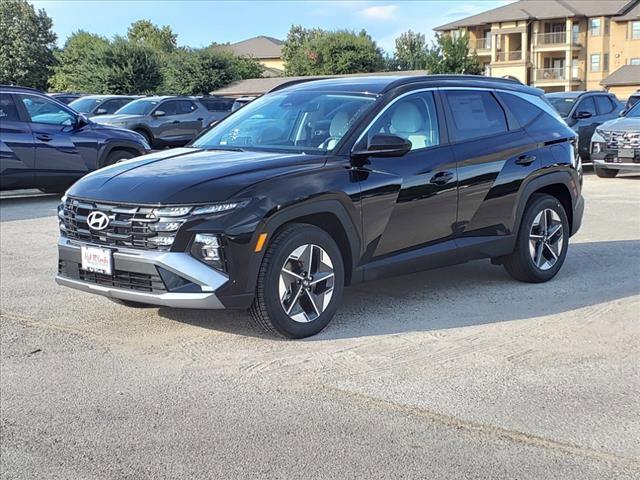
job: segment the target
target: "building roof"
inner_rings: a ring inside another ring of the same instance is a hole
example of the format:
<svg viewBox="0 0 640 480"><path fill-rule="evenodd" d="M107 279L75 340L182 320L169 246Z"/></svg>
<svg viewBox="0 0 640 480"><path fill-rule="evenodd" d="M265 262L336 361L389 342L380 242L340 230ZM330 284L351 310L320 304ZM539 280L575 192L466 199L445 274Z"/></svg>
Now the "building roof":
<svg viewBox="0 0 640 480"><path fill-rule="evenodd" d="M608 0L604 1L584 0L521 0L482 13L461 19L435 28L436 31L441 31L486 24L519 20L527 20L559 18L606 16L626 16L629 11L637 8L640 0Z"/></svg>
<svg viewBox="0 0 640 480"><path fill-rule="evenodd" d="M613 18L613 20L618 21L625 21L640 20L640 0L635 5L627 10L623 15L619 16Z"/></svg>
<svg viewBox="0 0 640 480"><path fill-rule="evenodd" d="M603 79L600 84L606 87L622 85L636 85L640 86L640 65L624 65Z"/></svg>
<svg viewBox="0 0 640 480"><path fill-rule="evenodd" d="M228 51L240 56L242 55L251 56L258 59L277 59L281 58L281 54L283 43L284 42L273 37L263 36L258 36L246 40L231 44L225 45L219 45L214 48L221 50Z"/></svg>

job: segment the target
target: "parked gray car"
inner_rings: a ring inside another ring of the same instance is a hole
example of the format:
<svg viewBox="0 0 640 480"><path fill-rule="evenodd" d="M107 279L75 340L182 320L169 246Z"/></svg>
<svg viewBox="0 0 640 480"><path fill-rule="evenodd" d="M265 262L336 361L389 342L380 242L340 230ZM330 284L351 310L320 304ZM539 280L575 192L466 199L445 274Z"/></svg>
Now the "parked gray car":
<svg viewBox="0 0 640 480"><path fill-rule="evenodd" d="M89 118L101 115L113 114L122 107L134 100L142 97L138 96L106 95L88 95L77 99L69 103L69 106L76 111L83 114Z"/></svg>
<svg viewBox="0 0 640 480"><path fill-rule="evenodd" d="M196 99L189 97L161 96L152 96L132 101L111 115L103 115L93 119L98 123L124 128L135 131L144 136L152 147L175 146L183 146L193 139L204 127L209 125L216 117L215 113L208 110Z"/></svg>

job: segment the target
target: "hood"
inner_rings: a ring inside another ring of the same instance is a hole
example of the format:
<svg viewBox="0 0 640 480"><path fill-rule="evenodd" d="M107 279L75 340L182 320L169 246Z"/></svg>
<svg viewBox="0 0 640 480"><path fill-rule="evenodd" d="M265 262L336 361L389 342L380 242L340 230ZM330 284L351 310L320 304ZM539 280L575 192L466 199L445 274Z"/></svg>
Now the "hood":
<svg viewBox="0 0 640 480"><path fill-rule="evenodd" d="M112 203L151 204L178 204L211 203L225 201L241 190L261 181L307 169L318 168L325 164L326 157L318 155L214 150L204 150L192 148L177 148L143 156L98 170L77 181L67 192L71 196Z"/></svg>
<svg viewBox="0 0 640 480"><path fill-rule="evenodd" d="M116 122L124 122L133 121L139 119L143 117L143 115L114 114L109 115L102 115L96 116L92 118L94 122L99 123L110 124Z"/></svg>
<svg viewBox="0 0 640 480"><path fill-rule="evenodd" d="M640 118L619 117L612 120L605 122L598 127L599 130L626 131L640 132Z"/></svg>

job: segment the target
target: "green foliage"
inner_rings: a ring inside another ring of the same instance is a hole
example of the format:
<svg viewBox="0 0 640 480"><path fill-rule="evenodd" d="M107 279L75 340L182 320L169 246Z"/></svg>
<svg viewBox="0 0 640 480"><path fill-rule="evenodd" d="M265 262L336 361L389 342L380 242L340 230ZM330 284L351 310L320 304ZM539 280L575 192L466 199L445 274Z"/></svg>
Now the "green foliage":
<svg viewBox="0 0 640 480"><path fill-rule="evenodd" d="M121 37L116 37L107 50L103 61L105 66L103 79L104 87L111 94L151 94L156 92L161 85L163 80L160 61L157 52L148 46L128 41Z"/></svg>
<svg viewBox="0 0 640 480"><path fill-rule="evenodd" d="M401 34L395 41L394 64L392 69L405 70L416 70L425 68L427 61L426 42L424 34L414 32L410 30Z"/></svg>
<svg viewBox="0 0 640 480"><path fill-rule="evenodd" d="M380 71L385 67L385 61L381 50L364 30L357 34L346 30L340 30L331 32L318 29L305 29L299 26L293 26L290 30L283 48L283 59L285 63L285 74L290 75L322 75L343 74Z"/></svg>
<svg viewBox="0 0 640 480"><path fill-rule="evenodd" d="M128 30L127 37L131 42L144 45L160 53L172 53L177 47L177 34L174 34L169 26L160 27L147 20L138 20L131 25Z"/></svg>
<svg viewBox="0 0 640 480"><path fill-rule="evenodd" d="M462 35L456 38L450 35L444 35L438 34L431 48L427 48L426 59L426 69L433 74L474 74L479 75L484 72L475 53L471 55L469 53L468 36Z"/></svg>
<svg viewBox="0 0 640 480"><path fill-rule="evenodd" d="M51 68L55 61L53 53L55 46L56 36L52 31L52 22L44 10L35 11L34 7L25 0L0 0L0 83L9 84L16 84L38 88L45 88Z"/></svg>
<svg viewBox="0 0 640 480"><path fill-rule="evenodd" d="M262 66L252 59L247 57L236 57L229 53L218 51L210 47L202 49L180 49L175 52L168 59L167 65L164 71L164 81L163 90L167 93L186 95L192 95L205 94L222 87L236 80L259 77L262 71Z"/></svg>
<svg viewBox="0 0 640 480"><path fill-rule="evenodd" d="M57 64L53 69L53 74L49 81L52 90L62 92L68 91L97 93L99 94L108 93L103 82L106 75L106 67L105 63L107 52L110 47L110 42L103 37L83 31L79 31L72 34L65 43L64 48L56 53Z"/></svg>

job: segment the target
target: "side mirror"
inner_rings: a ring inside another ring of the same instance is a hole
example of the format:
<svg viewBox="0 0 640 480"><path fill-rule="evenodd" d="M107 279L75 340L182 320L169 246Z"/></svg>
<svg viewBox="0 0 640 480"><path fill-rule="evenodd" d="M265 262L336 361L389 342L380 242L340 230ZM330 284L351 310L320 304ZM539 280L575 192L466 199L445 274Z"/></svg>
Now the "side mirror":
<svg viewBox="0 0 640 480"><path fill-rule="evenodd" d="M593 116L592 113L585 111L578 111L578 112L574 114L574 118L579 119L585 119L590 118Z"/></svg>
<svg viewBox="0 0 640 480"><path fill-rule="evenodd" d="M153 114L154 117L162 117L166 115L165 111L160 110L156 110Z"/></svg>
<svg viewBox="0 0 640 480"><path fill-rule="evenodd" d="M379 134L372 137L366 149L358 151L352 152L352 156L359 157L401 157L410 151L412 146L410 141L395 135L389 135Z"/></svg>
<svg viewBox="0 0 640 480"><path fill-rule="evenodd" d="M107 114L107 109L103 108L98 108L95 112L96 115L100 115Z"/></svg>
<svg viewBox="0 0 640 480"><path fill-rule="evenodd" d="M76 118L76 128L81 128L89 124L89 121L85 115L81 114L78 114Z"/></svg>
<svg viewBox="0 0 640 480"><path fill-rule="evenodd" d="M619 117L625 117L627 113L628 110L626 108L622 110L619 113Z"/></svg>

